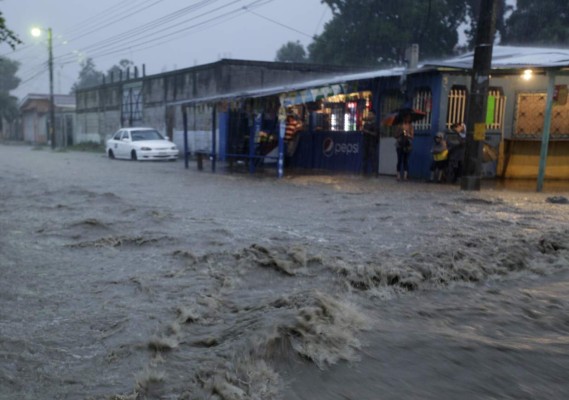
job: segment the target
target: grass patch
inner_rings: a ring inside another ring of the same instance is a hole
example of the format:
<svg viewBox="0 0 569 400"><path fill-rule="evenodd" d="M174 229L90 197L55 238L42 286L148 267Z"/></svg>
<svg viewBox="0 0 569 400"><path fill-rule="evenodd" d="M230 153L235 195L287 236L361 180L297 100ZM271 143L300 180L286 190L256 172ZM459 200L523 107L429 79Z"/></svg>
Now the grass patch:
<svg viewBox="0 0 569 400"><path fill-rule="evenodd" d="M66 148L71 151L83 151L87 152L104 153L105 151L105 146L102 144L95 142L84 142L69 146Z"/></svg>

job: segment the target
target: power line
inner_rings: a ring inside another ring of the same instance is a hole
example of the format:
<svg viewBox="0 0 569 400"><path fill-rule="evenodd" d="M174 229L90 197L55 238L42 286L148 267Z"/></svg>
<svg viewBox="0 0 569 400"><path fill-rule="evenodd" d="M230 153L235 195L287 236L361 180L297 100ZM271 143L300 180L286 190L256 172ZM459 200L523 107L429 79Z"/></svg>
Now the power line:
<svg viewBox="0 0 569 400"><path fill-rule="evenodd" d="M129 5L129 1L124 1L107 9L106 9L92 17L78 23L71 28L67 33L68 36L71 32L80 31L85 29L93 22L97 23L100 21L93 21L97 18L99 18L114 12L118 9L123 8ZM28 50L33 48L35 46L32 44L26 44L17 48L10 53L0 54L3 57L11 55ZM130 3L134 2L141 1L140 0L131 0ZM153 1L151 0L142 0L144 2Z"/></svg>
<svg viewBox="0 0 569 400"><path fill-rule="evenodd" d="M123 1L108 8L76 24L69 28L69 30L65 31L67 35L69 35L75 32L79 32L85 29L91 25L100 23L100 19L104 18L108 15L116 12L122 8L129 7L131 3L140 1L138 0L131 0L129 1ZM142 0L143 2L148 0Z"/></svg>
<svg viewBox="0 0 569 400"><path fill-rule="evenodd" d="M230 19L234 18L243 13L243 8L235 9L220 15L215 16L209 19L193 25L156 37L156 33L165 32L174 28L185 24L189 22L214 13L230 6L241 0L235 0L227 4L223 5L214 9L192 18L183 21L179 23L157 31L152 32L127 43L121 42L104 46L100 49L101 53L94 52L89 55L93 58L99 57L123 51L136 49L149 43L153 43L172 36L192 30L207 24L210 26L216 25L211 23L222 18ZM275 0L255 0L247 6L252 7L260 7ZM62 63L69 63L73 61L61 60ZM147 37L154 37L148 41ZM155 47L156 43L154 46L148 46L145 48Z"/></svg>
<svg viewBox="0 0 569 400"><path fill-rule="evenodd" d="M163 44L168 43L174 40L187 34L186 29L182 32L174 33L164 36L165 40L159 42L145 47L138 47L144 44L137 45L138 48L134 51L137 52L157 47ZM193 30L193 33L204 31L208 29L212 26L218 25L223 23L232 19L238 18L240 14L236 14L232 12L223 16L217 17L219 21L209 26L202 26L200 29L196 26L188 28ZM128 48L120 48L109 52L93 56L99 59L122 52L126 50L133 51L130 47ZM241 10L241 14L244 12Z"/></svg>
<svg viewBox="0 0 569 400"><path fill-rule="evenodd" d="M86 32L72 39L68 40L68 42L73 42L81 38L82 38L109 26L113 25L118 22L124 21L124 13L122 14L116 15L114 19L102 25L98 26L93 29ZM165 0L158 0L145 7L140 8L133 12L127 10L126 13L129 17L135 15L148 9L164 1ZM148 1L154 1L150 0Z"/></svg>
<svg viewBox="0 0 569 400"><path fill-rule="evenodd" d="M243 0L234 0L175 24L156 30L162 26L185 15L193 13L219 0L201 0L192 5L183 8L140 26L86 47L84 50L94 50L93 54L88 54L92 58L99 58L126 51L139 51L155 47L191 32L194 33L205 30L240 16L248 12L269 20L274 23L278 23L252 11L268 4L275 0L255 0L242 7L229 10L220 14L215 14ZM21 85L31 82L46 72L46 62L33 68L31 68L22 81ZM61 66L76 62L70 58L77 56L77 52L71 52L56 58ZM209 18L187 26L188 23L209 16ZM296 30L283 24L278 24L292 30ZM154 1L149 8L161 1ZM113 9L117 11L117 7L112 7L105 12ZM70 40L79 40L78 36ZM124 38L133 38L125 42ZM309 37L306 33L297 32ZM173 31L177 27L183 27ZM160 33L164 35L155 36Z"/></svg>
<svg viewBox="0 0 569 400"><path fill-rule="evenodd" d="M194 12L213 2L212 0L203 0L193 5L181 9L166 15L166 16L134 29L126 32L130 34L126 37L131 37L142 29L142 32L148 32L152 28L166 23L173 19L179 18L184 15L190 12ZM88 46L88 48L99 49L102 51L105 49L104 43L109 43L106 47L110 45L114 47L111 52L107 51L107 54L113 54L122 51L126 48L124 47L117 49L116 44L124 44L124 42L120 42L114 37L101 42L98 46L94 45ZM45 71L45 62L40 65L29 69L30 72L26 73L22 82L24 84L37 78ZM60 65L75 63L75 60L70 60L70 57L76 57L77 52L72 52L65 55L57 57ZM194 18L184 21L184 23L213 13L231 5L240 0L235 1L202 14ZM131 49L133 45L138 47L142 44L136 42L145 38L139 38L132 43L127 43L127 49ZM177 24L166 29L161 30L157 32L165 31L181 24ZM96 54L97 57L106 54ZM39 67L42 71L36 72ZM65 61L65 56L70 61ZM125 36L125 33L117 37ZM146 48L155 47L153 46L147 46ZM152 5L159 3L155 1ZM253 4L260 2L259 1L252 3ZM160 39L165 36L157 38Z"/></svg>
<svg viewBox="0 0 569 400"><path fill-rule="evenodd" d="M191 29L194 33L206 30L212 27L220 24L226 21L237 18L244 13L243 7L209 19L189 27L184 28L145 42L144 43L134 44L128 47L118 48L111 52L98 55L94 55L94 57L99 57L111 54L115 54L127 50L132 51L133 46L135 48L145 45L145 44L155 42L162 39L167 39L171 40L172 37L176 38L188 33ZM162 41L153 45L142 48L147 49L155 47L168 41ZM269 3L275 0L269 0L265 3ZM253 3L258 3L262 0L258 0ZM262 7L263 4L257 5ZM142 50L141 48L136 51Z"/></svg>
<svg viewBox="0 0 569 400"><path fill-rule="evenodd" d="M318 30L319 30L325 16L328 10L329 9L325 8L319 20L317 25L316 26L315 31L313 37L316 37Z"/></svg>
<svg viewBox="0 0 569 400"><path fill-rule="evenodd" d="M191 12L198 10L203 7L218 1L219 0L203 0L194 5L186 7L166 15L158 19L111 37L90 45L83 48L81 52L86 52L92 50L96 50L100 48L104 48L106 46L110 46L122 41L123 44L125 39L135 37L146 32L150 32L153 28L158 27L183 16ZM62 58L70 54L64 55L58 58Z"/></svg>
<svg viewBox="0 0 569 400"><path fill-rule="evenodd" d="M275 24L305 36L310 38L314 37L310 35L295 28L289 26L277 21L270 18L262 15L251 10L248 7L244 6L243 9L244 9L248 12L261 18L271 22Z"/></svg>
<svg viewBox="0 0 569 400"><path fill-rule="evenodd" d="M47 72L48 67L47 62L40 68L42 69L38 71L32 75L29 76L24 79L23 78L19 84L19 86L24 85L37 78L41 75Z"/></svg>
<svg viewBox="0 0 569 400"><path fill-rule="evenodd" d="M16 53L18 53L27 50L32 47L34 47L31 45L24 45L24 46L16 48L9 53L0 54L0 57L7 57Z"/></svg>

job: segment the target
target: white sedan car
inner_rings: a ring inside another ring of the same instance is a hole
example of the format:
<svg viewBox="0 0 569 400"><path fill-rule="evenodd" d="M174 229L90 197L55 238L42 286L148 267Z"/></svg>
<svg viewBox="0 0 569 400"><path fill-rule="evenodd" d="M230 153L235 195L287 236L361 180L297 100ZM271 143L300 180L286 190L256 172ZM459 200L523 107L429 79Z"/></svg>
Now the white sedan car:
<svg viewBox="0 0 569 400"><path fill-rule="evenodd" d="M110 159L119 158L135 160L170 160L175 161L178 157L179 151L175 144L163 136L156 130L152 128L138 127L134 128L123 128L117 131L106 143L106 153Z"/></svg>

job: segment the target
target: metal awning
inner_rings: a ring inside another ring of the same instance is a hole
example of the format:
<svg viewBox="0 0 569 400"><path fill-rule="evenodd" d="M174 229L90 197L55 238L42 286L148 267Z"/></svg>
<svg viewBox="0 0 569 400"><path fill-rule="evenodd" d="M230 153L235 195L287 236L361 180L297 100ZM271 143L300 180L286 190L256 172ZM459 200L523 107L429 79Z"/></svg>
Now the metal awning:
<svg viewBox="0 0 569 400"><path fill-rule="evenodd" d="M403 67L388 69L373 70L366 72L354 73L328 77L267 88L260 88L179 101L167 103L168 106L189 105L265 97L278 95L286 105L296 104L313 101L332 95L345 94L351 82L370 80L385 77L394 77L436 71L442 72L456 70L463 71L467 73L472 69L474 52L470 52L462 55L444 60L425 62L415 69L410 70ZM569 68L569 49L504 46L493 46L492 70L512 70L528 68L546 68L565 69Z"/></svg>
<svg viewBox="0 0 569 400"><path fill-rule="evenodd" d="M349 87L350 82L369 80L380 77L395 76L400 76L404 71L403 67L386 70L377 70L366 72L341 75L267 88L252 89L243 91L184 100L167 103L167 106L191 105L224 101L232 101L250 98L256 98L272 96L278 96L285 101L289 105L318 100L322 98L339 94L345 94Z"/></svg>

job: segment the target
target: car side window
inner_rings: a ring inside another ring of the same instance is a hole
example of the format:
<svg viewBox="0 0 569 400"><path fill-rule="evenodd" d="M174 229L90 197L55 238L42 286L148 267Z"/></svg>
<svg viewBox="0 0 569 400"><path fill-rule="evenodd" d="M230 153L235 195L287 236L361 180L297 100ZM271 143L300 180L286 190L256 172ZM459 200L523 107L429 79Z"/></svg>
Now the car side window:
<svg viewBox="0 0 569 400"><path fill-rule="evenodd" d="M129 134L127 131L124 131L121 136L121 140L124 139L130 139Z"/></svg>
<svg viewBox="0 0 569 400"><path fill-rule="evenodd" d="M119 131L116 132L113 137L113 140L120 140L120 137L122 133L123 132L119 130Z"/></svg>

